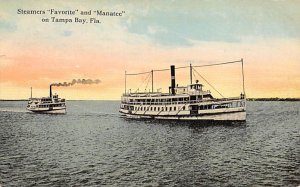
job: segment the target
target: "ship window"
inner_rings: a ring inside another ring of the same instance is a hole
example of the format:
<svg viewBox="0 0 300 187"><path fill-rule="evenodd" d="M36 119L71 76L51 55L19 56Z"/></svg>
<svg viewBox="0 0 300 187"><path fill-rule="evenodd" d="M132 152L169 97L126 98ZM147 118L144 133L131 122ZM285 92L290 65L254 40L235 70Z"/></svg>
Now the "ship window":
<svg viewBox="0 0 300 187"><path fill-rule="evenodd" d="M154 107L154 111L156 111L156 107Z"/></svg>
<svg viewBox="0 0 300 187"><path fill-rule="evenodd" d="M176 111L176 107L174 107L174 111Z"/></svg>
<svg viewBox="0 0 300 187"><path fill-rule="evenodd" d="M185 110L185 106L183 106L182 110Z"/></svg>
<svg viewBox="0 0 300 187"><path fill-rule="evenodd" d="M172 111L172 107L171 108L170 106L169 111Z"/></svg>

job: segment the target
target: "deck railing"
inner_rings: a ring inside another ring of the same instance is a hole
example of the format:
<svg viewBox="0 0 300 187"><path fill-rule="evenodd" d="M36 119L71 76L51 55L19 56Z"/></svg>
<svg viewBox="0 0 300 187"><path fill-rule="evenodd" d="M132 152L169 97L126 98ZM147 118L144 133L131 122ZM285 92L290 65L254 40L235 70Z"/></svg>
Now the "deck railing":
<svg viewBox="0 0 300 187"><path fill-rule="evenodd" d="M152 101L147 101L143 102L139 101L127 101L121 100L122 104L142 105L170 105L187 104L201 103L206 102L220 102L227 101L231 102L233 101L237 101L244 100L239 97L233 97L229 98L216 99L210 100L195 100L177 101L158 101L160 102Z"/></svg>

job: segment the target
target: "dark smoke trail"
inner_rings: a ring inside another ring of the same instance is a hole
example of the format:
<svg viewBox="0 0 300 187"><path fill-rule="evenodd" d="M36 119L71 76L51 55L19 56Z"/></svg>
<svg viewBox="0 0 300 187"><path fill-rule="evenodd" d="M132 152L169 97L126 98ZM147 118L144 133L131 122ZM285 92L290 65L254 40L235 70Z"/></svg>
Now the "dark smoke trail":
<svg viewBox="0 0 300 187"><path fill-rule="evenodd" d="M97 84L101 83L101 80L97 79L96 80L88 79L73 79L72 82L55 83L51 84L53 86L65 86L63 87L71 86L75 84Z"/></svg>

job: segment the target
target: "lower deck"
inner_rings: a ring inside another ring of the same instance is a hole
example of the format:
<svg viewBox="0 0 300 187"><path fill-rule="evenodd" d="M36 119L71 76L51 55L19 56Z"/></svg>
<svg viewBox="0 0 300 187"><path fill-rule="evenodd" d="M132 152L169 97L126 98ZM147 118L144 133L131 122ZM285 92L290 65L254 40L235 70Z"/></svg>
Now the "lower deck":
<svg viewBox="0 0 300 187"><path fill-rule="evenodd" d="M138 104L122 103L119 112L125 115L130 118L144 118L167 119L192 120L235 120L239 121L241 120L246 121L246 104L244 99L239 99L237 100L231 100L203 102L189 102L178 104L152 105L150 104L146 105Z"/></svg>
<svg viewBox="0 0 300 187"><path fill-rule="evenodd" d="M28 103L27 110L28 110L32 112L39 113L59 113L61 114L66 113L66 106L64 102L50 103L44 103L36 102L38 103L32 102L29 105Z"/></svg>

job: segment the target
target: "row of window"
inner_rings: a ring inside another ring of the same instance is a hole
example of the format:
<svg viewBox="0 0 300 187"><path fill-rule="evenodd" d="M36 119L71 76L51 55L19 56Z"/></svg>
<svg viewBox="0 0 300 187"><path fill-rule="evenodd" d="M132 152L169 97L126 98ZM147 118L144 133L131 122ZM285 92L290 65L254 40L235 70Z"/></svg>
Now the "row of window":
<svg viewBox="0 0 300 187"><path fill-rule="evenodd" d="M52 101L52 99L48 98L50 99L41 99L41 101Z"/></svg>
<svg viewBox="0 0 300 187"><path fill-rule="evenodd" d="M187 97L182 98L184 97L180 98L176 98L162 99L129 99L129 102L144 102L142 103L149 102L172 102L176 101L174 102L179 101L187 101L190 99ZM126 101L125 99L124 101Z"/></svg>
<svg viewBox="0 0 300 187"><path fill-rule="evenodd" d="M204 105L200 105L198 109L201 110L216 109L227 108L231 108L242 107L244 106L242 102L233 102L231 103L224 104L220 104Z"/></svg>
<svg viewBox="0 0 300 187"><path fill-rule="evenodd" d="M64 104L55 104L51 105L40 105L37 107L42 108L49 108L49 106L54 107L61 107L66 105Z"/></svg>
<svg viewBox="0 0 300 187"><path fill-rule="evenodd" d="M177 107L175 106L173 107L134 107L134 110L139 111L176 111L177 109L180 110L178 109L182 110L185 110L185 106L181 107Z"/></svg>
<svg viewBox="0 0 300 187"><path fill-rule="evenodd" d="M182 110L186 110L186 106L154 106L137 106L121 105L121 108L123 108L126 110L145 111L171 111ZM240 101L236 101L234 102L223 104L217 104L199 105L190 105L190 108L187 110L194 110L192 111L199 110L208 110L213 109L230 108L243 107L244 105L244 103Z"/></svg>

